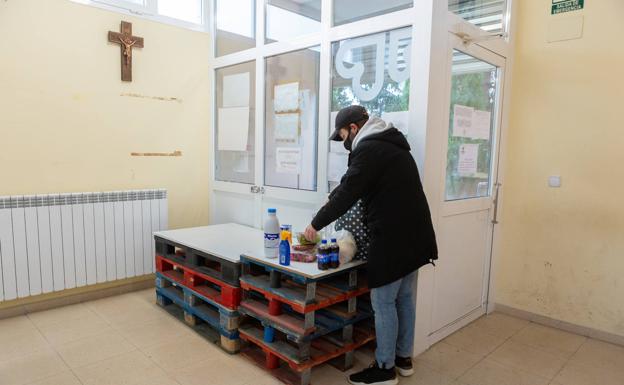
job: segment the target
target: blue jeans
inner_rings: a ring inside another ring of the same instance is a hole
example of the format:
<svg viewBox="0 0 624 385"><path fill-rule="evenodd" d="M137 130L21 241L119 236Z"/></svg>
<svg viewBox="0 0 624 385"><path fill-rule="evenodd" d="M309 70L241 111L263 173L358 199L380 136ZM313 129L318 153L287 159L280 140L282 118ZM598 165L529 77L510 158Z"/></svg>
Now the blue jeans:
<svg viewBox="0 0 624 385"><path fill-rule="evenodd" d="M392 368L395 364L395 356L405 357L412 357L413 352L415 321L415 302L413 288L417 278L417 270L400 279L384 286L371 290L371 301L375 317L376 337L377 348L375 354L378 365L383 368Z"/></svg>

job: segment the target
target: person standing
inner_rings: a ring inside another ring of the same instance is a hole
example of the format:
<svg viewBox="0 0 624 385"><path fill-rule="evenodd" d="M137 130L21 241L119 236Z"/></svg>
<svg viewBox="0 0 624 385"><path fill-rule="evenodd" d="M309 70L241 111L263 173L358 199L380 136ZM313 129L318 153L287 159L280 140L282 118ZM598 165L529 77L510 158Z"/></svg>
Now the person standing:
<svg viewBox="0 0 624 385"><path fill-rule="evenodd" d="M349 377L349 382L356 385L393 385L398 383L397 370L401 376L413 375L412 361L415 320L414 286L419 268L438 259L437 245L429 208L420 179L416 164L410 152L410 147L404 135L394 127L377 117L369 117L365 107L354 105L340 110L336 117L334 133L330 136L330 140L341 141L350 153L348 168L340 183L332 193L327 203L321 208L304 232L309 240L316 239L316 234L345 213L360 199L366 208L366 218L370 233L368 256L368 283L371 290L371 301L374 311L377 347L375 353L375 360L370 367Z"/></svg>

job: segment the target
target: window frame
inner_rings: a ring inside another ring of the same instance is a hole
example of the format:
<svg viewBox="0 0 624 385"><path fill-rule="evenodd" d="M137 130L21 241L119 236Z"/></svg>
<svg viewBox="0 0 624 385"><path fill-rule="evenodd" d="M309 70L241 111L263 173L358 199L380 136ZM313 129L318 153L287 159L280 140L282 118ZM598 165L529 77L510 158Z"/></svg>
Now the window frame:
<svg viewBox="0 0 624 385"><path fill-rule="evenodd" d="M143 5L138 4L125 0L68 0L75 3L92 6L98 8L123 14L137 17L179 27L200 32L209 33L210 9L209 7L211 0L201 0L201 17L202 23L199 24L171 17L164 15L158 14L158 0L143 0Z"/></svg>

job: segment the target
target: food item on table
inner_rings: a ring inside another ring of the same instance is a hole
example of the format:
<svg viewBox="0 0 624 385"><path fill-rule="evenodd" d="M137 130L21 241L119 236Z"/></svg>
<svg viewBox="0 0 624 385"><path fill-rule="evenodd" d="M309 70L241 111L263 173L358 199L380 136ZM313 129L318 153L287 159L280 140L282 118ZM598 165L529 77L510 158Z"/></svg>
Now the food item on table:
<svg viewBox="0 0 624 385"><path fill-rule="evenodd" d="M337 243L339 247L339 258L340 264L343 264L352 261L357 251L357 245L353 236L351 233L345 230L338 231L337 238L338 238Z"/></svg>
<svg viewBox="0 0 624 385"><path fill-rule="evenodd" d="M321 240L321 238L319 234L317 234L316 238L314 241L310 241L306 238L304 233L297 233L297 239L299 244L302 245L314 245L318 244Z"/></svg>
<svg viewBox="0 0 624 385"><path fill-rule="evenodd" d="M303 245L299 244L301 245L293 245L292 248L293 250L298 251L304 252L305 251L312 251L314 250L316 246L312 244L307 245Z"/></svg>
<svg viewBox="0 0 624 385"><path fill-rule="evenodd" d="M317 255L304 252L302 252L292 251L290 257L292 262L293 261L307 263L312 263L316 261L316 256Z"/></svg>

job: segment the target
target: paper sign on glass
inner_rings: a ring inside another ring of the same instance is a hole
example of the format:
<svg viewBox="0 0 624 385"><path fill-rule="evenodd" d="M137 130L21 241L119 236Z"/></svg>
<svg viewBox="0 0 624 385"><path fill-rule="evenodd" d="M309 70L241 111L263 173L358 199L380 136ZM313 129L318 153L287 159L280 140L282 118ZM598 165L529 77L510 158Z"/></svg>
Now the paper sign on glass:
<svg viewBox="0 0 624 385"><path fill-rule="evenodd" d="M464 176L470 176L474 175L477 171L479 148L479 144L462 144L459 148L459 153L457 171L459 175Z"/></svg>
<svg viewBox="0 0 624 385"><path fill-rule="evenodd" d="M454 105L453 128L453 136L458 137L469 137L472 130L473 118L473 114L474 108L460 105Z"/></svg>
<svg viewBox="0 0 624 385"><path fill-rule="evenodd" d="M249 164L249 154L247 153L241 153L239 157L238 158L236 165L233 167L233 171L237 173L241 173L245 174L250 172Z"/></svg>
<svg viewBox="0 0 624 385"><path fill-rule="evenodd" d="M292 83L283 84L274 86L274 112L286 112L297 111L299 108L299 82L294 82Z"/></svg>
<svg viewBox="0 0 624 385"><path fill-rule="evenodd" d="M297 147L277 147L276 150L276 169L277 173L294 174L301 174L301 148Z"/></svg>
<svg viewBox="0 0 624 385"><path fill-rule="evenodd" d="M286 113L284 114L274 114L275 130L275 137L276 141L296 143L298 139L299 135L299 113Z"/></svg>
<svg viewBox="0 0 624 385"><path fill-rule="evenodd" d="M382 114L382 119L389 123L392 123L394 127L398 129L402 133L407 136L408 132L408 127L409 111L396 111L394 112L387 112Z"/></svg>
<svg viewBox="0 0 624 385"><path fill-rule="evenodd" d="M229 108L219 108L218 113L218 123L217 130L218 150L229 151L247 151L248 136L249 128L249 107L231 107Z"/></svg>
<svg viewBox="0 0 624 385"><path fill-rule="evenodd" d="M471 131L469 137L476 139L490 140L491 120L491 112L488 111L474 110L473 115Z"/></svg>
<svg viewBox="0 0 624 385"><path fill-rule="evenodd" d="M241 74L228 75L223 77L222 102L223 107L249 107L250 91L250 72L240 73Z"/></svg>

